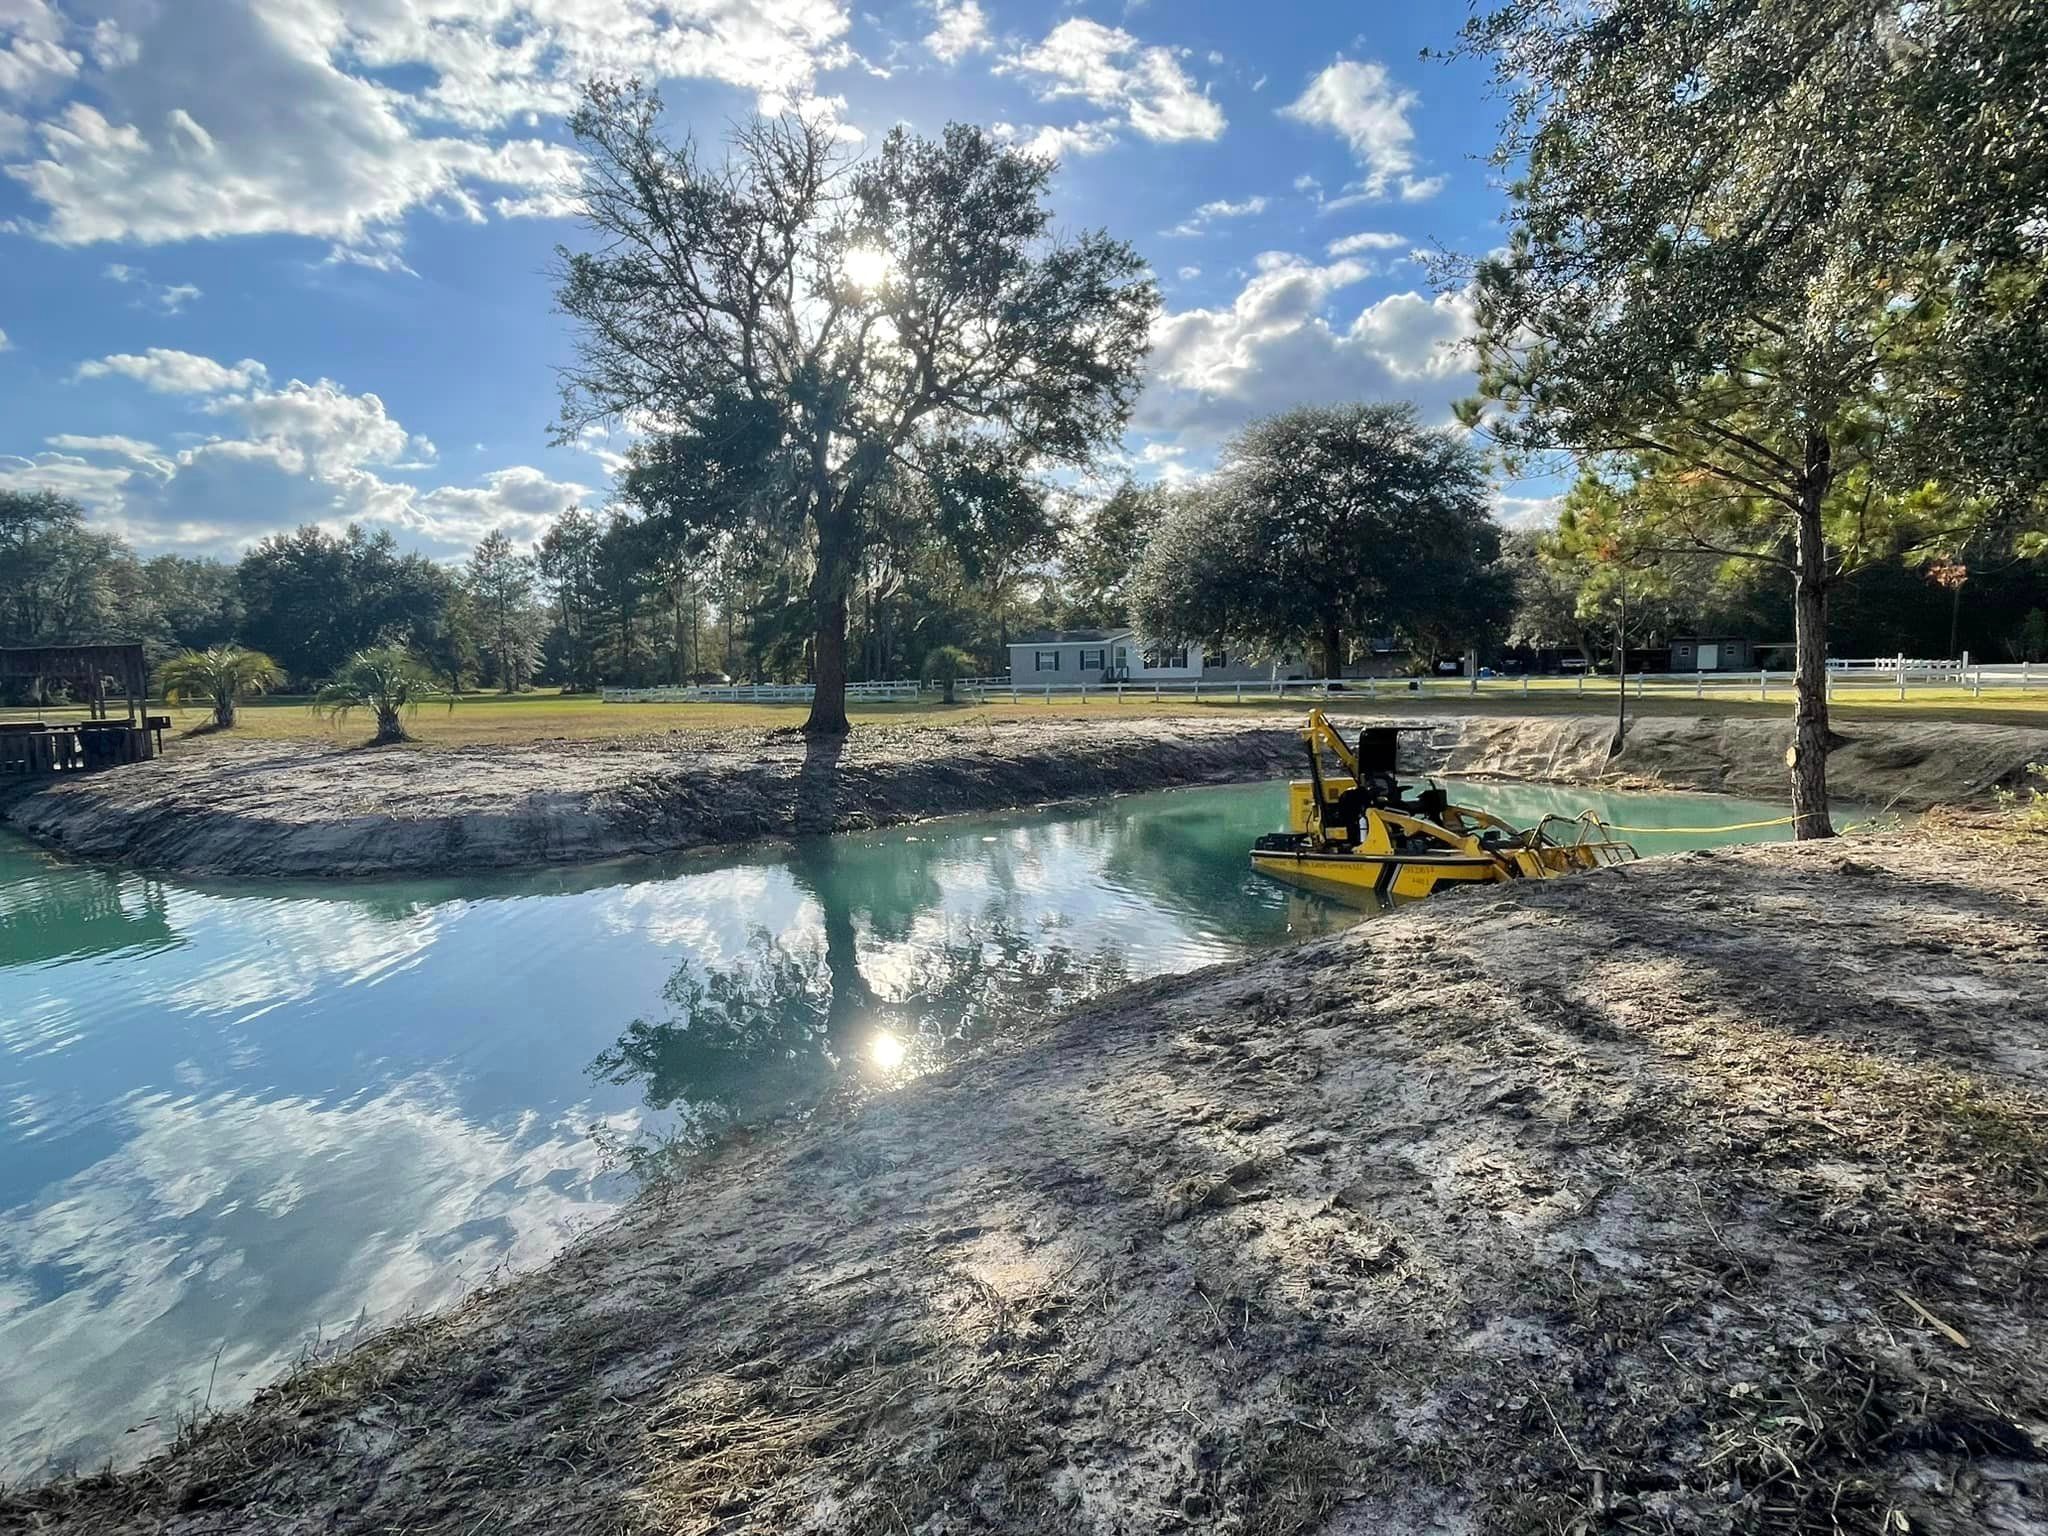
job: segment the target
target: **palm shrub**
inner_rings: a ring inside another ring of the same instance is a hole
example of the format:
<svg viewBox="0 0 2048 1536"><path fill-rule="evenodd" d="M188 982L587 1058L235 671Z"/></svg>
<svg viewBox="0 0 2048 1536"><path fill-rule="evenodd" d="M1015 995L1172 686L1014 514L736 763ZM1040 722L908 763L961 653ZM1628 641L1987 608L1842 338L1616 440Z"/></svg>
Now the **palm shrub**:
<svg viewBox="0 0 2048 1536"><path fill-rule="evenodd" d="M230 644L199 651L189 649L159 665L158 681L168 704L179 705L190 699L203 699L211 704L217 728L235 726L237 701L243 697L260 694L285 682L285 672L269 655Z"/></svg>
<svg viewBox="0 0 2048 1536"><path fill-rule="evenodd" d="M971 674L975 665L974 658L962 648L951 645L939 646L927 655L924 665L924 677L927 682L936 682L941 686L943 703L952 706L956 701L956 685L961 676Z"/></svg>
<svg viewBox="0 0 2048 1536"><path fill-rule="evenodd" d="M332 719L343 719L358 707L375 712L376 732L372 744L378 745L408 740L403 720L427 700L446 697L452 709L455 697L439 684L431 670L402 645L384 645L357 652L315 696L312 708Z"/></svg>

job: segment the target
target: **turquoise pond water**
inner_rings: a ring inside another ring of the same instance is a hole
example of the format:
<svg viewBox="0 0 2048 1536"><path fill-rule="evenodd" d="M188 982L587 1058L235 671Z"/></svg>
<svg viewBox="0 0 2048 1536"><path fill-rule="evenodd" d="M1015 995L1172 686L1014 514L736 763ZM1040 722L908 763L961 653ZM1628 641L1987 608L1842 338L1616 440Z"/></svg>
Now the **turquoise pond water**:
<svg viewBox="0 0 2048 1536"><path fill-rule="evenodd" d="M162 1443L181 1412L238 1403L301 1355L411 1311L444 1305L503 1269L536 1265L631 1194L630 1150L808 1106L838 1077L897 1082L1002 1027L1124 982L1235 958L1368 915L1251 874L1247 845L1284 821L1285 788L1279 785L1161 793L1076 808L962 820L762 850L571 871L321 884L186 881L62 863L0 834L0 1480L133 1458ZM1778 815L1774 807L1707 796L1600 795L1525 786L1469 785L1457 796L1517 820L1592 806L1630 826L1718 825ZM1645 854L1777 834L1635 836Z"/></svg>

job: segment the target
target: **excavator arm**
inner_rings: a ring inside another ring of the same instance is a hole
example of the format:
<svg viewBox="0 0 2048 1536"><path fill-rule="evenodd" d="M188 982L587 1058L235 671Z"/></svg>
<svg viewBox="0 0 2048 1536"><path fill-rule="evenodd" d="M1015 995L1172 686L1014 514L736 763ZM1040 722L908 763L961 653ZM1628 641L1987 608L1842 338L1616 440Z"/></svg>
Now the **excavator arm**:
<svg viewBox="0 0 2048 1536"><path fill-rule="evenodd" d="M1320 755L1325 748L1333 755L1344 772L1356 782L1360 776L1360 765L1356 754L1326 717L1320 708L1311 708L1303 736L1320 779Z"/></svg>

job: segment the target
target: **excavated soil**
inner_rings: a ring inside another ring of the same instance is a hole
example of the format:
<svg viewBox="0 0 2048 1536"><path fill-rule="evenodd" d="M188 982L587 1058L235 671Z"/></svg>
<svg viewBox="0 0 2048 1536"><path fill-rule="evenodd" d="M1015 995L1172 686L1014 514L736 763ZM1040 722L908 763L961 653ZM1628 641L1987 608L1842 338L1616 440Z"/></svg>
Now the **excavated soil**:
<svg viewBox="0 0 2048 1536"><path fill-rule="evenodd" d="M1836 843L1721 850L1428 903L1251 963L1134 988L890 1095L831 1108L806 1127L729 1147L545 1269L298 1376L133 1473L0 1497L0 1532L325 1533L1140 1533L2048 1533L2048 839L1936 817L1915 831Z"/></svg>
<svg viewBox="0 0 2048 1536"><path fill-rule="evenodd" d="M375 750L295 743L180 743L163 759L13 790L0 800L0 820L70 855L196 875L306 876L458 871L581 862L1190 784L1268 778L1300 772L1299 715L1258 718L1016 721L951 728L861 727L843 741L813 742L792 731L688 731L606 742L551 742L519 747ZM1652 718L1634 722L1618 755L1608 717L1413 716L1424 730L1403 740L1410 769L1584 783L1620 780L1782 799L1790 725L1767 718ZM2048 730L1949 723L1873 722L1853 725L1830 760L1831 788L1844 800L1909 809L1982 800L2048 756Z"/></svg>
<svg viewBox="0 0 2048 1536"><path fill-rule="evenodd" d="M549 742L531 746L378 750L277 742L182 745L160 760L46 783L0 809L14 828L72 855L176 872L244 876L297 876L459 871L605 860L808 832L848 830L923 818L1154 788L1270 777L1300 757L1297 723L1051 722L956 728L863 727L841 740L813 741L794 731L687 731L609 742Z"/></svg>

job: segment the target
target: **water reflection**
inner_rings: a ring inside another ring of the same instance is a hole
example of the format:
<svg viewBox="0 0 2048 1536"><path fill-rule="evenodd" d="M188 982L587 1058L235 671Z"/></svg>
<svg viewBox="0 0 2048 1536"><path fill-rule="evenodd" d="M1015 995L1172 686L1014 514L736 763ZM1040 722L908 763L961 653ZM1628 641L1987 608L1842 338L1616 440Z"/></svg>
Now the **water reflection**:
<svg viewBox="0 0 2048 1536"><path fill-rule="evenodd" d="M1251 874L1243 850L1284 815L1283 790L1212 789L686 860L456 879L290 884L175 881L63 864L0 836L0 1479L146 1452L181 1410L237 1402L313 1342L453 1299L499 1267L535 1264L630 1193L631 1179L606 1170L607 1147L634 1159L812 1105L838 1080L900 1080L1004 1028L1129 981L1209 964L1354 921L1359 914ZM1670 813L1684 821L1751 819L1739 805L1696 801Z"/></svg>

